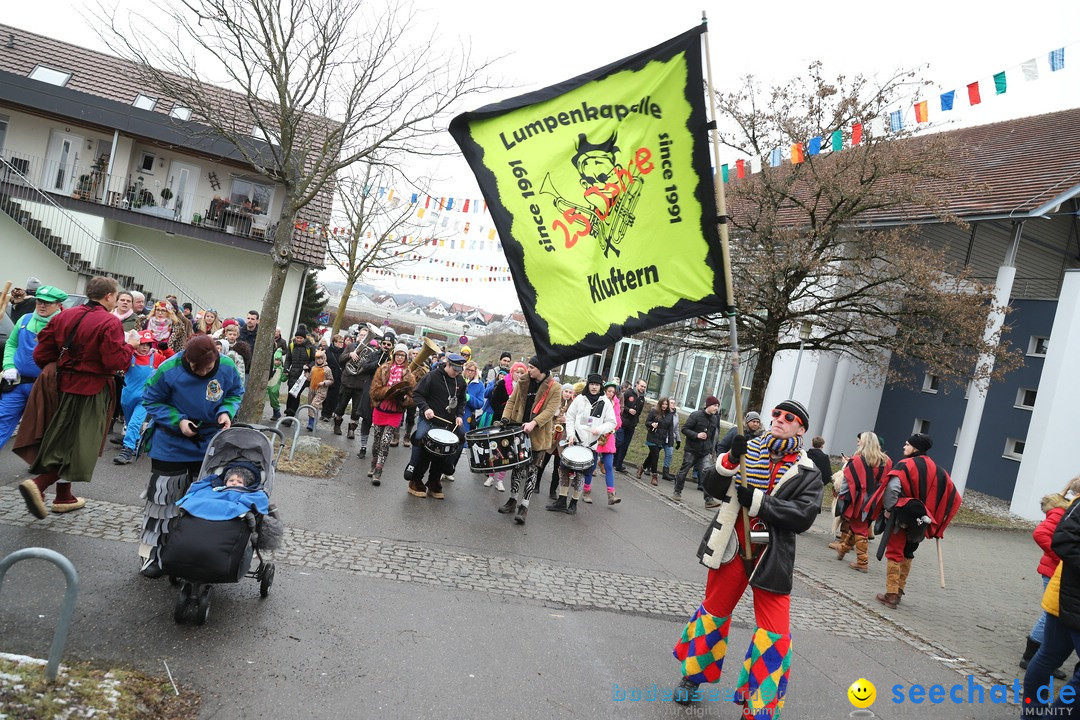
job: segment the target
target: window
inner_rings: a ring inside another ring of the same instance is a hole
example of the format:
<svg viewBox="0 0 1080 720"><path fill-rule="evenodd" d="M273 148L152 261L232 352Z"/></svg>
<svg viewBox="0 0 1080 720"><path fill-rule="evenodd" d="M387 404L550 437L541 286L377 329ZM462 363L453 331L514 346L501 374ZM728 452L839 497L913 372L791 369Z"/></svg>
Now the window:
<svg viewBox="0 0 1080 720"><path fill-rule="evenodd" d="M139 167L139 172L152 174L156 157L153 153L144 152L142 155Z"/></svg>
<svg viewBox="0 0 1080 720"><path fill-rule="evenodd" d="M66 86L72 75L71 73L59 70L42 65L37 65L28 75L29 78L62 87Z"/></svg>
<svg viewBox="0 0 1080 720"><path fill-rule="evenodd" d="M1023 440L1012 438L1008 438L1006 442L1005 449L1003 457L1007 459L1018 460L1022 460L1025 447L1025 441Z"/></svg>
<svg viewBox="0 0 1080 720"><path fill-rule="evenodd" d="M250 203L250 211L255 214L266 214L273 195L273 187L238 178L232 180L230 196L230 204L242 206L246 203Z"/></svg>
<svg viewBox="0 0 1080 720"><path fill-rule="evenodd" d="M1027 354L1033 356L1045 356L1047 353L1049 337L1034 336L1030 336L1029 346Z"/></svg>
<svg viewBox="0 0 1080 720"><path fill-rule="evenodd" d="M170 112L170 116L181 121L188 121L191 117L191 109L180 105L175 105Z"/></svg>
<svg viewBox="0 0 1080 720"><path fill-rule="evenodd" d="M929 420L916 418L913 428L913 433L929 434L931 423Z"/></svg>
<svg viewBox="0 0 1080 720"><path fill-rule="evenodd" d="M926 393L936 394L938 392L940 385L940 377L929 373L926 373L924 377L924 382L921 390Z"/></svg>
<svg viewBox="0 0 1080 720"><path fill-rule="evenodd" d="M8 116L0 115L0 151L2 151L5 145L7 131L10 119Z"/></svg>
<svg viewBox="0 0 1080 720"><path fill-rule="evenodd" d="M136 96L132 104L134 107L150 111L154 110L157 100L154 98L139 93Z"/></svg>
<svg viewBox="0 0 1080 720"><path fill-rule="evenodd" d="M280 146L280 138L272 133L269 134L261 128L257 126L254 126L251 131L251 137L275 146Z"/></svg>
<svg viewBox="0 0 1080 720"><path fill-rule="evenodd" d="M1033 409L1037 395L1037 390L1028 388L1020 388L1017 393L1015 407L1025 409Z"/></svg>

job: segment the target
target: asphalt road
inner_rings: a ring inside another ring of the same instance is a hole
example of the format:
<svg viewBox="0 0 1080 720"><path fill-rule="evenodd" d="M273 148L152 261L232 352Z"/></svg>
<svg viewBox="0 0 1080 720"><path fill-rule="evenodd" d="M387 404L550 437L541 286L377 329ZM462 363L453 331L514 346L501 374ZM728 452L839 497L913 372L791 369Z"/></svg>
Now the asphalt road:
<svg viewBox="0 0 1080 720"><path fill-rule="evenodd" d="M576 517L542 511L547 496L536 496L525 527L496 512L507 495L482 486L463 460L444 501L408 497L400 474L408 450L395 448L379 488L372 487L352 454L337 478L317 479L278 475L273 497L289 530L286 547L276 555L277 577L268 599L262 600L255 580L215 587L208 623L201 628L172 622L176 590L165 580L148 581L137 574L137 520L150 462L114 467L108 450L91 485L77 490L92 499L85 510L36 522L26 512L14 486L26 477L24 465L8 451L0 452L0 556L24 546L50 547L70 558L80 574L80 594L65 657L128 664L159 674L167 665L183 689L203 695L202 718L414 717L418 718L739 717L738 706L717 700L686 709L668 702L617 700L621 692L675 685L680 677L671 649L702 591L705 575L694 554L705 525L701 518L619 475L620 505L584 505ZM867 676L879 689L872 711L880 718L1015 718L1017 706L894 703L893 686L965 684L966 679L918 642L850 604L826 586L797 580L792 603L794 654L785 718L847 717L853 710L845 691L854 680ZM25 561L11 568L0 596L0 651L46 657L62 591L59 573L40 561ZM750 595L736 611L722 690L732 688L753 627ZM320 429L330 443L356 448Z"/></svg>

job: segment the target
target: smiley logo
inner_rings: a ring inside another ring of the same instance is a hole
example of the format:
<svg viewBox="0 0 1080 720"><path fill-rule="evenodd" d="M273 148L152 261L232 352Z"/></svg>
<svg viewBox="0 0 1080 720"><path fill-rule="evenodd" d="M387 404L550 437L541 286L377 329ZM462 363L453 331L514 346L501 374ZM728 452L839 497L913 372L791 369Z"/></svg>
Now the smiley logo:
<svg viewBox="0 0 1080 720"><path fill-rule="evenodd" d="M876 699L876 688L872 683L864 678L860 678L851 685L848 689L848 696L849 700L854 707L862 709L870 707Z"/></svg>

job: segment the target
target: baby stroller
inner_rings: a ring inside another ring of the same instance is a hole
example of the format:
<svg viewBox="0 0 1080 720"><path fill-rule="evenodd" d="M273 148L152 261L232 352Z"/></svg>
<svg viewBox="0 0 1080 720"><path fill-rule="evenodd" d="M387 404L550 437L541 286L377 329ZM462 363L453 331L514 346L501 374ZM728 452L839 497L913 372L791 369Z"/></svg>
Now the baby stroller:
<svg viewBox="0 0 1080 720"><path fill-rule="evenodd" d="M198 625L204 624L208 615L212 585L216 583L236 583L246 576L259 580L261 597L267 597L275 575L275 563L264 561L261 551L274 548L280 537L280 525L275 507L267 502L272 492L276 464L284 446L283 435L278 429L260 426L234 425L215 434L206 450L199 474L200 482L192 485L192 491L205 479L215 476L210 483L220 486L226 468L249 464L260 471L255 485L237 489L250 494L261 490L265 495L260 504L266 511L265 515L255 509L256 503L237 516L234 504L225 502L225 519L207 519L205 512L201 518L181 506L179 514L171 521L167 541L161 551L161 564L173 585L181 585L173 617L179 625L191 619ZM254 572L251 568L253 554L259 560ZM191 492L181 502L187 501Z"/></svg>

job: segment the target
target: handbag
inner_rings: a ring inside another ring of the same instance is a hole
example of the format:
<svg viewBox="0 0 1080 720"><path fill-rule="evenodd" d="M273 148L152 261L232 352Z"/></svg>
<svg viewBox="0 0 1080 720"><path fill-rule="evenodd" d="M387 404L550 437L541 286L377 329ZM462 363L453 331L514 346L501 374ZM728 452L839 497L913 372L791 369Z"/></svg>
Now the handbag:
<svg viewBox="0 0 1080 720"><path fill-rule="evenodd" d="M294 397L299 397L305 384L308 382L308 374L304 371L289 390L289 394Z"/></svg>

